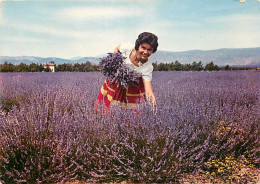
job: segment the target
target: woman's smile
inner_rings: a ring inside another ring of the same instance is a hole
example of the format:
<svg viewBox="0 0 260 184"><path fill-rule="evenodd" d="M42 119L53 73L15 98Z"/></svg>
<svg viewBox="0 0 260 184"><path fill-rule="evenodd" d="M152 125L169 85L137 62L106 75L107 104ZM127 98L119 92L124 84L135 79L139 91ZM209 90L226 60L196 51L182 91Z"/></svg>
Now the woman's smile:
<svg viewBox="0 0 260 184"><path fill-rule="evenodd" d="M152 54L153 50L152 46L146 43L144 43L140 45L138 50L137 53L137 58L144 62L148 60L148 57ZM139 54L139 58L138 56Z"/></svg>

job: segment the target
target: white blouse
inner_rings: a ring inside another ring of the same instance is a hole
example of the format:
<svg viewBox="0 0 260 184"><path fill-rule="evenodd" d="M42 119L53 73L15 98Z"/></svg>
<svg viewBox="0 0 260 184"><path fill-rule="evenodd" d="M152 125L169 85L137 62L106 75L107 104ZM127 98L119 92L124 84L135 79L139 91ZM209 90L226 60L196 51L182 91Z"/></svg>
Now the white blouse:
<svg viewBox="0 0 260 184"><path fill-rule="evenodd" d="M140 61L139 63L139 67L135 66L131 61L129 57L131 53L135 46L134 44L126 42L127 43L124 43L120 44L120 51L123 56L127 58L124 61L126 66L134 70L142 76L143 80L150 81L152 80L152 76L153 66L151 62L149 62L149 59L146 63L142 64Z"/></svg>

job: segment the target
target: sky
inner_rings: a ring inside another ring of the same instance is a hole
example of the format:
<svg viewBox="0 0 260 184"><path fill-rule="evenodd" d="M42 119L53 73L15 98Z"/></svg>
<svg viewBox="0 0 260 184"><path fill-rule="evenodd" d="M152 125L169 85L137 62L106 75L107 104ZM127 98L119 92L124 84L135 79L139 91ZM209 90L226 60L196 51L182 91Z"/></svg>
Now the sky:
<svg viewBox="0 0 260 184"><path fill-rule="evenodd" d="M130 42L134 43L140 33L145 32L151 32L157 35L159 44L158 50L178 52L178 51L197 50L210 50L222 48L239 48L260 47L260 0L145 0L87 0L83 1L69 0L38 0L24 1L0 0L0 56L27 56L50 57L58 57L66 59L70 59L76 57L93 57L102 55L113 51L116 46L123 42Z"/></svg>

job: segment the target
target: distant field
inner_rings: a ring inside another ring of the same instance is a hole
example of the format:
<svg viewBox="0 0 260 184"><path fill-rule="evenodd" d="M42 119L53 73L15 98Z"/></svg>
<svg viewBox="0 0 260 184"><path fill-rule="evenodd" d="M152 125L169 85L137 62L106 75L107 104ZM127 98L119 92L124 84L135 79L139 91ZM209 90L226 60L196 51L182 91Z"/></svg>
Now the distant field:
<svg viewBox="0 0 260 184"><path fill-rule="evenodd" d="M122 110L116 106L111 109L111 114L102 114L94 109L93 105L105 78L96 72L16 73L0 73L0 93L2 101L0 115L0 182L11 183L47 183L71 181L109 182L164 183L183 181L183 176L188 174L195 173L199 174L209 181L242 183L257 182L257 171L259 167L259 136L260 114L260 71L255 71L181 72L153 72L153 87L157 102L157 110L153 111L148 104L143 103L137 106L135 110Z"/></svg>

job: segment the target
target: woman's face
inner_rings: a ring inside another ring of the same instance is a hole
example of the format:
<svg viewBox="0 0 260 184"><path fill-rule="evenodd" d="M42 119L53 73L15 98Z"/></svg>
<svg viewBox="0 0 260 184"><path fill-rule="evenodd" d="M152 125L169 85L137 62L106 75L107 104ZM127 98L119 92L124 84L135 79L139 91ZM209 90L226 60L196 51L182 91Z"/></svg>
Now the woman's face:
<svg viewBox="0 0 260 184"><path fill-rule="evenodd" d="M139 59L141 61L147 61L149 56L153 53L153 49L152 46L146 43L144 43L140 45L138 50L137 51L137 59Z"/></svg>

